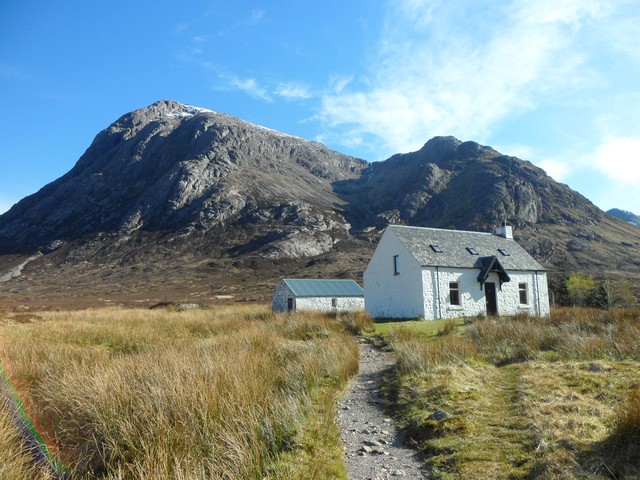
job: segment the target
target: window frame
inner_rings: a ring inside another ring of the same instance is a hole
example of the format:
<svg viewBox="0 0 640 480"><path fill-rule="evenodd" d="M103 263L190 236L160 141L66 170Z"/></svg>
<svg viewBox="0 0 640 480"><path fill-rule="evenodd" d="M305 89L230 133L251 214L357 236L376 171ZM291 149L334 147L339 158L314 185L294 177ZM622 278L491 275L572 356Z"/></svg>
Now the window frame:
<svg viewBox="0 0 640 480"><path fill-rule="evenodd" d="M393 272L394 276L396 276L400 274L399 255L394 255L393 258Z"/></svg>
<svg viewBox="0 0 640 480"><path fill-rule="evenodd" d="M472 255L479 255L479 254L476 248L474 247L466 247L467 251Z"/></svg>
<svg viewBox="0 0 640 480"><path fill-rule="evenodd" d="M518 284L519 298L519 304L522 305L529 305L529 299L528 284L525 282L519 282ZM524 303L523 300L523 296L524 298Z"/></svg>
<svg viewBox="0 0 640 480"><path fill-rule="evenodd" d="M337 298L333 297L335 298L331 298L331 305L333 309L337 309Z"/></svg>
<svg viewBox="0 0 640 480"><path fill-rule="evenodd" d="M449 282L449 305L454 306L461 306L460 283L456 281L457 282Z"/></svg>

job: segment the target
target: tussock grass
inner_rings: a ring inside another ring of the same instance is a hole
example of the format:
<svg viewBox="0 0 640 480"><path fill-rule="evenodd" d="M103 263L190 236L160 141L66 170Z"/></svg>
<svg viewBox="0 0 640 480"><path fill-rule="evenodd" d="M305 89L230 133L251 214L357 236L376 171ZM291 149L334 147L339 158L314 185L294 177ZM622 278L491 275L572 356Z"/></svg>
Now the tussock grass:
<svg viewBox="0 0 640 480"><path fill-rule="evenodd" d="M405 430L427 456L434 478L456 479L531 478L638 478L638 373L640 369L640 311L555 310L549 318L520 317L510 318L473 318L470 325L453 330L443 326L432 330L432 335L416 335L413 329L398 325L385 336L399 357L389 384L388 399ZM437 410L444 410L452 416L444 420L433 420L428 417Z"/></svg>
<svg viewBox="0 0 640 480"><path fill-rule="evenodd" d="M32 457L22 444L19 434L1 399L0 401L0 479L13 480L49 480L51 477L45 472L41 471L34 466Z"/></svg>
<svg viewBox="0 0 640 480"><path fill-rule="evenodd" d="M344 478L344 466L334 454L341 447L336 429L323 436L315 434L332 422L336 391L358 368L358 350L343 322L318 314L274 315L264 307L224 307L213 311L129 310L110 309L91 311L45 313L39 322L3 327L0 334L1 352L15 385L47 441L73 472L73 478L149 479L182 478L215 478L238 479L261 478L291 478L292 472L313 471L316 478Z"/></svg>

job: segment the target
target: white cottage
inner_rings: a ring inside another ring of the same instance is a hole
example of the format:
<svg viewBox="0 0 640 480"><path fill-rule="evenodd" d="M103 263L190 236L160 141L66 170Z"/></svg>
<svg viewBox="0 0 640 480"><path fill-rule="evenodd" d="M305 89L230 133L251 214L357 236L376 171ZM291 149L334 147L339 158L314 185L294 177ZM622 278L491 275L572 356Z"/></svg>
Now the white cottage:
<svg viewBox="0 0 640 480"><path fill-rule="evenodd" d="M549 296L545 269L514 240L510 226L500 227L494 234L486 233L391 225L386 228L364 274L365 309L368 314L377 318L423 318L428 320L478 315L510 315L522 313L539 316L549 315Z"/></svg>
<svg viewBox="0 0 640 480"><path fill-rule="evenodd" d="M323 311L342 310L353 310L364 309L364 291L354 280L328 279L283 279L276 289L272 299L272 308L273 312L285 311L312 310Z"/></svg>

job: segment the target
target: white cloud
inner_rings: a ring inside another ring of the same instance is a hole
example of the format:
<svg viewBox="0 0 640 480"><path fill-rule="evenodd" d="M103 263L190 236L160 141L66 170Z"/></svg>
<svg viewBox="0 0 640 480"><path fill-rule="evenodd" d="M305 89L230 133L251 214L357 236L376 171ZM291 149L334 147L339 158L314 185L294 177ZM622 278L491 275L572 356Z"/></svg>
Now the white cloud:
<svg viewBox="0 0 640 480"><path fill-rule="evenodd" d="M260 85L256 79L252 78L241 78L233 76L227 79L229 87L234 90L239 90L255 98L258 98L269 102L273 101L267 89Z"/></svg>
<svg viewBox="0 0 640 480"><path fill-rule="evenodd" d="M622 137L624 138L611 138L597 148L593 156L594 166L610 179L620 183L634 185L640 188L640 138Z"/></svg>
<svg viewBox="0 0 640 480"><path fill-rule="evenodd" d="M299 83L291 82L286 82L278 85L275 90L275 94L284 98L289 99L297 100L304 99L308 99L312 97L309 87L305 85Z"/></svg>
<svg viewBox="0 0 640 480"><path fill-rule="evenodd" d="M560 160L556 159L545 159L540 161L536 162L536 165L544 170L550 176L557 181L565 181L571 172L572 170L571 166L565 161Z"/></svg>
<svg viewBox="0 0 640 480"><path fill-rule="evenodd" d="M378 139L378 148L386 154L414 150L434 135L452 134L464 139L484 140L498 123L515 114L534 108L540 95L549 91L559 91L575 82L576 78L569 75L584 59L572 46L573 33L584 23L592 21L601 14L603 2L584 2L576 0L518 0L503 8L503 2L481 5L484 10L467 22L461 13L476 7L462 0L444 3L407 0L393 3L379 45L379 55L370 66L370 74L359 90L352 86L326 93L323 98L319 118L327 127L324 137L338 141L346 135L349 142L359 142L369 135Z"/></svg>
<svg viewBox="0 0 640 480"><path fill-rule="evenodd" d="M329 85L331 90L335 93L340 93L351 83L353 79L353 75L334 75L329 78Z"/></svg>

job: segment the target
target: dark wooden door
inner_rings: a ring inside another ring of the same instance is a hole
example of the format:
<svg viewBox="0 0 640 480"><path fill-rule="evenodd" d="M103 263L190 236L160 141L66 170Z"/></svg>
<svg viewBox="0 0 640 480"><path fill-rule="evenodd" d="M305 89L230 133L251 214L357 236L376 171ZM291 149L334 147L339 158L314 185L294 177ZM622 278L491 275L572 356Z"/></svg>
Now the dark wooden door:
<svg viewBox="0 0 640 480"><path fill-rule="evenodd" d="M294 299L292 298L288 298L287 301L287 309L289 312L294 310Z"/></svg>
<svg viewBox="0 0 640 480"><path fill-rule="evenodd" d="M486 306L486 311L488 316L495 316L498 314L497 303L496 290L495 283L489 282L484 283L485 292Z"/></svg>

